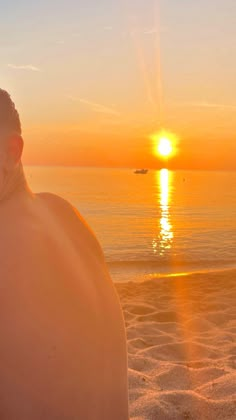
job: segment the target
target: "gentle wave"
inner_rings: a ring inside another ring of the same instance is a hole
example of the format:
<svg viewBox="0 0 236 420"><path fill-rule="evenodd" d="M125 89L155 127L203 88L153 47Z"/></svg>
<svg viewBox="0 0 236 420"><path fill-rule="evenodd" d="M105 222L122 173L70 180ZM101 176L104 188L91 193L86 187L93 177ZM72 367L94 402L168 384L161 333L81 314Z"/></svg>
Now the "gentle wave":
<svg viewBox="0 0 236 420"><path fill-rule="evenodd" d="M30 177L30 185L35 192L44 191L54 192L72 203L81 213L93 229L101 244L107 261L114 277L117 281L155 273L174 273L180 271L189 271L199 269L213 269L217 267L229 267L233 265L235 260L236 238L236 173L223 172L179 171L151 171L145 176L136 176L132 170L122 169L74 168L41 167L28 167L27 172Z"/></svg>
<svg viewBox="0 0 236 420"><path fill-rule="evenodd" d="M144 281L160 277L168 277L188 275L195 273L204 273L221 271L230 270L236 268L236 263L231 261L221 260L223 261L208 261L204 264L200 265L198 261L195 261L195 263L170 265L164 264L158 264L152 261L124 261L108 262L108 267L112 278L115 282L140 281Z"/></svg>

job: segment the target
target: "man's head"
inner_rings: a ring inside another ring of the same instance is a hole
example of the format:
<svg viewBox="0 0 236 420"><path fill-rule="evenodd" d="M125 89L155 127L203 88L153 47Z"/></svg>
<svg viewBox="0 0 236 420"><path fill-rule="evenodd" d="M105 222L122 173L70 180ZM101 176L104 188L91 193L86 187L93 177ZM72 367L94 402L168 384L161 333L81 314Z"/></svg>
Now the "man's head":
<svg viewBox="0 0 236 420"><path fill-rule="evenodd" d="M1 168L5 171L10 171L20 162L23 148L23 141L21 135L21 125L19 115L11 98L9 94L5 90L0 89L0 164Z"/></svg>

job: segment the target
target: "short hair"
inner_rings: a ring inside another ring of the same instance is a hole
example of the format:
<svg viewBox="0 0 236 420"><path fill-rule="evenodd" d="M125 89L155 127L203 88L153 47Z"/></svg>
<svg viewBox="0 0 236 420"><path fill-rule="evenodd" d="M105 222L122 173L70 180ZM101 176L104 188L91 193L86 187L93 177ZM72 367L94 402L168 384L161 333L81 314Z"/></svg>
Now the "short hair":
<svg viewBox="0 0 236 420"><path fill-rule="evenodd" d="M2 89L0 89L0 130L6 130L13 131L21 135L22 132L20 119L19 114L15 106L15 105L10 96L9 93Z"/></svg>

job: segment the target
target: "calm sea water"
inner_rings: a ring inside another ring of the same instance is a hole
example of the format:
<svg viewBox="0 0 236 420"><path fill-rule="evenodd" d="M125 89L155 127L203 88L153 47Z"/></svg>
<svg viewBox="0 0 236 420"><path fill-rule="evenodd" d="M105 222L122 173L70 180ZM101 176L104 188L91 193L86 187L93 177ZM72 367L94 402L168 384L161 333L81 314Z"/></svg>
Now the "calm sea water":
<svg viewBox="0 0 236 420"><path fill-rule="evenodd" d="M26 167L26 173L30 186L35 192L44 191L54 192L68 200L77 208L90 224L101 243L114 281L141 280L163 274L230 268L235 265L236 237L236 173L224 172L176 171L151 171L146 175L135 175L132 170L124 169L73 168L55 167Z"/></svg>

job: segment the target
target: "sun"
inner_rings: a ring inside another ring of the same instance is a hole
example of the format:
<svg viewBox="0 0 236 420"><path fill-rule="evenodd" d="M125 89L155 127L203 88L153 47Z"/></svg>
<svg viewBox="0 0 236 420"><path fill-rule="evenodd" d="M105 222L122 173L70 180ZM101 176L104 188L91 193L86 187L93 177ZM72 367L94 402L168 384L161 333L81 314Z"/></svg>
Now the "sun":
<svg viewBox="0 0 236 420"><path fill-rule="evenodd" d="M150 137L152 141L153 147L153 154L162 159L165 160L172 158L177 152L177 146L178 140L176 135L175 134L165 130L160 131L160 132L152 134Z"/></svg>
<svg viewBox="0 0 236 420"><path fill-rule="evenodd" d="M158 152L161 155L159 156L167 157L171 155L173 150L173 149L170 138L163 137L162 138L161 137L157 146Z"/></svg>

